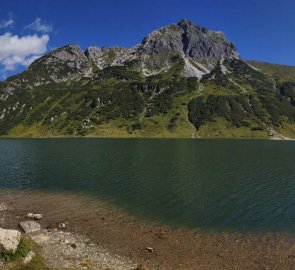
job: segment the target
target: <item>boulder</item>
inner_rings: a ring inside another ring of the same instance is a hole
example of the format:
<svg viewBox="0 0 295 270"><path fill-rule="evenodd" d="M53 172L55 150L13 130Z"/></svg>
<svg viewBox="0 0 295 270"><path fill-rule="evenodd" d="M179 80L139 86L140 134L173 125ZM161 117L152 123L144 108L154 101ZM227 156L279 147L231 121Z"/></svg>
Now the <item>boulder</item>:
<svg viewBox="0 0 295 270"><path fill-rule="evenodd" d="M24 222L20 222L20 226L23 230L25 233L29 233L37 231L40 231L41 229L41 225L35 221L22 221Z"/></svg>
<svg viewBox="0 0 295 270"><path fill-rule="evenodd" d="M9 230L0 228L0 252L9 252L14 253L16 250L20 241L21 235L22 234L18 231L16 230Z"/></svg>
<svg viewBox="0 0 295 270"><path fill-rule="evenodd" d="M6 204L5 203L1 203L0 201L0 212L8 210L8 208Z"/></svg>

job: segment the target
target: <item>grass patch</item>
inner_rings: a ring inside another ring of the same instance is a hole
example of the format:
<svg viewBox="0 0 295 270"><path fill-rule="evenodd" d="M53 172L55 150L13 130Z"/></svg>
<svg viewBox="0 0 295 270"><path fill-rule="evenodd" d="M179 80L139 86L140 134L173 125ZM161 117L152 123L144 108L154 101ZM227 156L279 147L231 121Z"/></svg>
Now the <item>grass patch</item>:
<svg viewBox="0 0 295 270"><path fill-rule="evenodd" d="M247 61L248 63L257 68L263 72L271 76L280 82L288 81L292 81L295 82L295 67L293 66L282 65L270 63L253 61Z"/></svg>
<svg viewBox="0 0 295 270"><path fill-rule="evenodd" d="M208 122L201 126L198 132L198 135L202 137L213 138L219 137L222 138L265 138L265 139L269 138L268 132L265 130L256 128L258 123L252 122L249 123L250 127L236 127L232 126L230 122L225 119L221 117L216 117L212 119L214 120Z"/></svg>
<svg viewBox="0 0 295 270"><path fill-rule="evenodd" d="M26 257L29 252L30 251L25 239L23 238L22 238L19 243L19 244L15 253L5 252L1 252L0 254L0 258L4 259L7 262L15 261L20 259L21 258Z"/></svg>
<svg viewBox="0 0 295 270"><path fill-rule="evenodd" d="M45 260L42 258L41 253L39 246L30 240L30 239L24 237L22 238L21 238L20 242L16 251L14 254L10 253L1 252L0 255L0 259L4 260L6 263L3 269L4 270L54 270L47 266ZM30 251L32 251L36 254L30 262L26 265L23 264L23 259L27 256Z"/></svg>

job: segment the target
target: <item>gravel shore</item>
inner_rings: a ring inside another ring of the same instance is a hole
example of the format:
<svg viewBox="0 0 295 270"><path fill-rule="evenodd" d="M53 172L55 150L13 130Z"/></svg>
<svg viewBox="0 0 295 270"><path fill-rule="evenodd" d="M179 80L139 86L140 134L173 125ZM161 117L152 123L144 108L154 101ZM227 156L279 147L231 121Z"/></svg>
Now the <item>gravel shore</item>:
<svg viewBox="0 0 295 270"><path fill-rule="evenodd" d="M0 191L1 201L8 204L8 210L0 213L0 228L18 228L18 224L24 219L29 212L43 214L44 218L39 221L43 229L42 234L49 237L44 243L39 243L43 249L44 257L55 266L80 269L135 269L140 264L144 265L149 269L173 270L182 269L186 270L199 269L205 270L254 269L270 269L283 270L294 269L295 261L295 239L292 234L284 233L266 233L262 235L206 232L182 229L173 229L166 226L140 221L121 210L94 199L75 195L37 192L12 191ZM59 223L64 223L66 227L61 230L57 228Z"/></svg>

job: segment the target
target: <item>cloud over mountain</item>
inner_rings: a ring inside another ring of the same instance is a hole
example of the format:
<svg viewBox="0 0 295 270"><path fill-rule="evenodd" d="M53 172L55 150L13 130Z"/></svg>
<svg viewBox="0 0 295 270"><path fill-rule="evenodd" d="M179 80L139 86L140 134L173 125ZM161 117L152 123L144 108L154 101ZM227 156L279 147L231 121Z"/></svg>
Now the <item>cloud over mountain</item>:
<svg viewBox="0 0 295 270"><path fill-rule="evenodd" d="M14 70L17 65L21 65L26 66L30 64L34 60L47 51L47 45L49 40L49 36L45 34L41 36L36 35L29 35L21 37L17 35L13 35L10 33L6 33L0 36L0 62L4 67L5 70Z"/></svg>

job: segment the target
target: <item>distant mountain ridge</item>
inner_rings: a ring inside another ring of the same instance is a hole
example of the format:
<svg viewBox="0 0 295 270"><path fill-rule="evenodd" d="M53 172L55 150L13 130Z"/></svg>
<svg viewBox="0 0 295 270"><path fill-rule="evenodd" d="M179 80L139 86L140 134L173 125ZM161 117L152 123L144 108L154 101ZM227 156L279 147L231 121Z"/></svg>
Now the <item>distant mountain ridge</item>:
<svg viewBox="0 0 295 270"><path fill-rule="evenodd" d="M287 70L282 68L272 73L272 67L265 64L242 61L234 44L225 38L224 34L201 27L188 20L184 19L178 22L154 31L145 37L142 42L132 48L113 47L109 48L89 47L84 52L76 45L68 45L57 49L34 61L26 71L11 77L0 84L0 131L3 136L64 136L163 137L273 137L278 138L295 137L295 89L292 72L285 76Z"/></svg>

